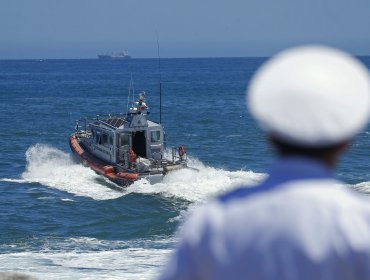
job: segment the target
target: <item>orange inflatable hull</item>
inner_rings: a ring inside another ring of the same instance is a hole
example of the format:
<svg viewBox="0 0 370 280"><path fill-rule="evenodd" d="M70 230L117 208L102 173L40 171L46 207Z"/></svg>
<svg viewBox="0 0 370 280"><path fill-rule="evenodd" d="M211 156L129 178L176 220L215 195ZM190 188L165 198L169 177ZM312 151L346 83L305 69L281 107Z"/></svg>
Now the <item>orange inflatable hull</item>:
<svg viewBox="0 0 370 280"><path fill-rule="evenodd" d="M92 156L87 153L81 146L78 141L76 136L72 135L69 139L70 148L75 155L84 165L89 167L97 173L106 177L110 180L120 185L126 186L130 184L139 179L139 173L123 172L117 172L114 166L105 164L101 161L96 159Z"/></svg>

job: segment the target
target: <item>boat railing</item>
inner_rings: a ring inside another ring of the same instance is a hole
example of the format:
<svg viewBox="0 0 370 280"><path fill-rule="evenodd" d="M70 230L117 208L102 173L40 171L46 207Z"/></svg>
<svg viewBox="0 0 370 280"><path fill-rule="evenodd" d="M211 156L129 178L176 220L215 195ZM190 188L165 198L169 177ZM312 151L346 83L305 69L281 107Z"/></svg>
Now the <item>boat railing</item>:
<svg viewBox="0 0 370 280"><path fill-rule="evenodd" d="M156 171L160 172L164 165L166 165L167 161L166 160L162 158L162 153L158 152L159 156L158 159L153 158L147 159L149 158L137 157L136 155L134 159L131 159L132 155L130 155L130 150L129 148L125 148L119 147L121 148L115 148L117 152L118 150L119 161L121 161L125 167L125 168L132 169L139 169L144 167L142 166L147 166L152 171Z"/></svg>
<svg viewBox="0 0 370 280"><path fill-rule="evenodd" d="M180 149L176 147L172 147L172 162L185 161L187 161L187 153L185 152L184 151L182 155L180 155Z"/></svg>
<svg viewBox="0 0 370 280"><path fill-rule="evenodd" d="M92 133L90 131L82 130L77 130L76 134L74 135L78 135L80 137L88 138L92 137Z"/></svg>
<svg viewBox="0 0 370 280"><path fill-rule="evenodd" d="M152 157L153 161L158 162L160 162L163 158L163 153L160 151L156 152L152 151Z"/></svg>
<svg viewBox="0 0 370 280"><path fill-rule="evenodd" d="M82 127L86 132L87 128L87 126L90 122L91 123L98 121L102 121L106 119L115 118L120 118L124 119L127 118L128 114L126 113L109 113L111 114L107 114L92 116L83 117L75 121L76 125L75 127L76 131L82 130Z"/></svg>

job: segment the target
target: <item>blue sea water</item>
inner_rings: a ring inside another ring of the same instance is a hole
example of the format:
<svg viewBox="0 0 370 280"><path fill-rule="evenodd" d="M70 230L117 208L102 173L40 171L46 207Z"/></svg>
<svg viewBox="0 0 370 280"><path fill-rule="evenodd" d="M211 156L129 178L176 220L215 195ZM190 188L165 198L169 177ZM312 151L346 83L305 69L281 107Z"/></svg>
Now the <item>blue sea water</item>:
<svg viewBox="0 0 370 280"><path fill-rule="evenodd" d="M273 152L266 143L263 135L246 110L245 91L252 75L265 60L264 58L202 58L196 59L162 59L161 66L163 89L162 121L165 127L167 148L184 144L190 159L190 165L200 170L181 170L168 174L163 182L152 185L144 180L136 182L123 191L117 190L112 183L72 160L67 138L74 130L74 121L80 117L126 111L129 84L132 75L136 93L142 90L146 91L152 119L159 120L159 76L157 59L134 59L122 61L76 60L19 60L0 61L0 264L0 271L16 271L29 274L40 279L152 279L156 277L175 243L174 232L190 209L219 194L243 185L253 185L265 177L267 168L274 158ZM345 155L336 172L337 177L366 195L370 192L369 158L370 126L356 138L350 151ZM370 57L360 57L366 65L370 67Z"/></svg>

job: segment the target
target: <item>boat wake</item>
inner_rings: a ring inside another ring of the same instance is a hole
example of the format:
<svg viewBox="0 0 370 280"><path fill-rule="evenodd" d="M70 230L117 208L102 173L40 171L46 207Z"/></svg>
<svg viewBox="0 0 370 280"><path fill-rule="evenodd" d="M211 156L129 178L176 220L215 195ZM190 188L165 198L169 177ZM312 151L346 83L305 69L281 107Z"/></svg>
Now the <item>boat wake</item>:
<svg viewBox="0 0 370 280"><path fill-rule="evenodd" d="M200 202L214 196L234 189L240 186L253 186L264 178L265 174L259 173L255 173L251 171L228 171L207 166L198 160L190 157L188 164L191 168L174 171L166 175L161 183L151 184L147 180L142 180L135 182L127 188L127 192L144 193L156 193L168 197L174 197L187 200L191 202Z"/></svg>
<svg viewBox="0 0 370 280"><path fill-rule="evenodd" d="M26 152L26 170L21 175L21 179L1 179L5 181L17 183L24 183L28 184L33 183L38 183L45 186L63 191L79 196L83 196L92 198L95 200L101 200L114 199L122 196L124 194L106 186L114 185L103 177L98 175L92 170L74 162L71 155L53 147L41 144L37 144L30 147Z"/></svg>
<svg viewBox="0 0 370 280"><path fill-rule="evenodd" d="M100 200L115 199L131 193L151 194L155 194L187 200L191 202L199 202L216 195L233 189L242 185L253 185L264 178L264 174L247 171L228 171L207 166L198 160L190 157L188 164L191 168L174 171L166 175L163 181L155 184L151 184L145 180L136 181L136 182L123 191L118 191L116 185L104 177L96 174L93 170L82 165L74 162L71 155L56 148L47 145L37 144L28 149L26 153L26 169L22 174L20 179L0 179L4 181L18 183L38 183L48 187L73 194L77 196L82 196L89 197L95 200Z"/></svg>

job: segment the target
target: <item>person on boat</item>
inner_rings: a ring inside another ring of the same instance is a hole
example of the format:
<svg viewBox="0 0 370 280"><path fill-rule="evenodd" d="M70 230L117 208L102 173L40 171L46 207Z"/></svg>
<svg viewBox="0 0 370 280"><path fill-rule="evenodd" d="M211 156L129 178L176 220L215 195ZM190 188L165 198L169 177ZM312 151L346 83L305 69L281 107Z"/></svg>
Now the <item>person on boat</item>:
<svg viewBox="0 0 370 280"><path fill-rule="evenodd" d="M370 109L370 83L368 70L356 59L339 50L322 46L303 46L286 50L272 58L259 69L251 81L247 95L247 102L251 113L266 133L270 143L277 152L278 158L270 170L268 178L255 187L243 187L224 195L197 209L187 220L181 228L178 246L159 279L165 280L174 279L298 279L370 279L370 202L368 198L350 189L333 177L334 168L341 154L348 148L352 138L368 124Z"/></svg>
<svg viewBox="0 0 370 280"><path fill-rule="evenodd" d="M148 113L147 108L148 110L148 107L145 101L146 99L146 95L145 91L144 91L139 94L139 97L132 107L131 110L132 113L137 114L143 114Z"/></svg>
<svg viewBox="0 0 370 280"><path fill-rule="evenodd" d="M132 148L130 148L129 151L129 167L132 169L134 169L136 166L137 155L136 154Z"/></svg>

